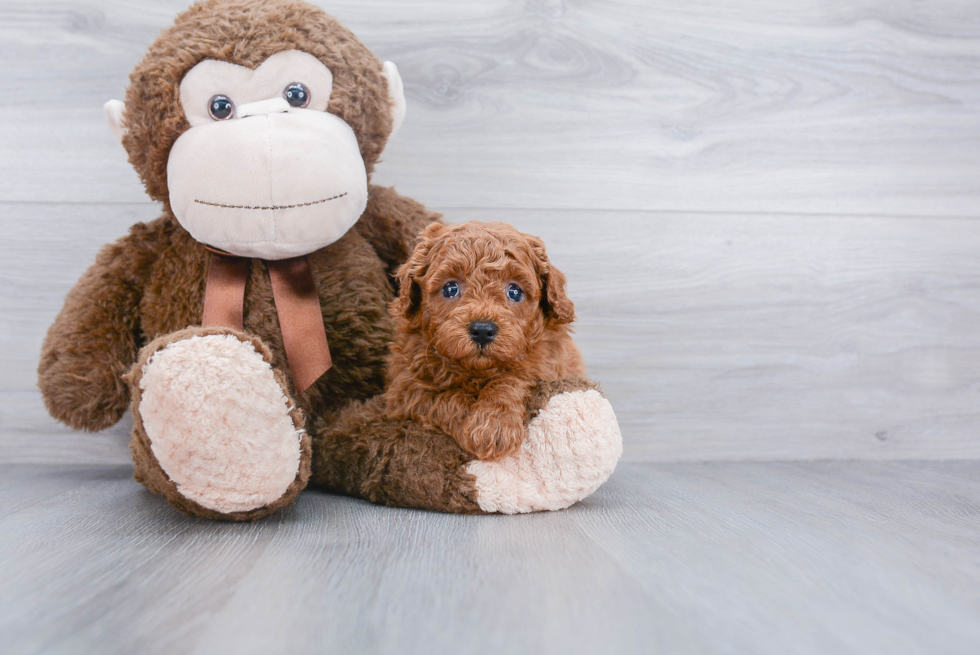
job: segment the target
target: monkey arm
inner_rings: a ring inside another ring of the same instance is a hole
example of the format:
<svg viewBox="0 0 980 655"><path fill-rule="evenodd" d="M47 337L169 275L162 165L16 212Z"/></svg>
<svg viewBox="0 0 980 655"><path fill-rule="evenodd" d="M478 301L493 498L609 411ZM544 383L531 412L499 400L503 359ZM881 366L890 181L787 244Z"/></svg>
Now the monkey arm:
<svg viewBox="0 0 980 655"><path fill-rule="evenodd" d="M393 188L371 185L366 209L355 226L358 231L375 249L380 258L385 262L390 276L406 260L415 247L419 233L428 225L441 219L441 214L427 210L422 204L412 199L399 195Z"/></svg>
<svg viewBox="0 0 980 655"><path fill-rule="evenodd" d="M38 370L39 384L47 409L53 417L74 428L95 431L111 426L121 418L129 403L128 387L121 377L135 361L141 341L139 311L141 296L154 256L148 244L152 241L144 234L150 229L142 223L132 227L129 235L103 248L96 260L68 294L63 307L50 328L43 344Z"/></svg>

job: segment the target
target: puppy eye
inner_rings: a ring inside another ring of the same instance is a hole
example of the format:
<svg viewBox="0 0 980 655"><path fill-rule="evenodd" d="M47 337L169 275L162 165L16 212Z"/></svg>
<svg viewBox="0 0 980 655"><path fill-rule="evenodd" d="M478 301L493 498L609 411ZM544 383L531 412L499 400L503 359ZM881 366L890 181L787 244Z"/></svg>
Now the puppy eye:
<svg viewBox="0 0 980 655"><path fill-rule="evenodd" d="M442 291L443 296L447 298L456 298L459 294L459 287L457 281L449 281L443 286Z"/></svg>
<svg viewBox="0 0 980 655"><path fill-rule="evenodd" d="M234 116L234 103L230 98L224 95L215 95L209 100L208 109L209 114L215 121L228 120Z"/></svg>
<svg viewBox="0 0 980 655"><path fill-rule="evenodd" d="M288 85L283 92L283 97L292 107L299 108L303 108L307 107L310 101L310 92L304 84L296 82Z"/></svg>
<svg viewBox="0 0 980 655"><path fill-rule="evenodd" d="M511 283L508 288L507 294L509 299L515 302L519 302L524 298L524 293L520 286L514 283Z"/></svg>

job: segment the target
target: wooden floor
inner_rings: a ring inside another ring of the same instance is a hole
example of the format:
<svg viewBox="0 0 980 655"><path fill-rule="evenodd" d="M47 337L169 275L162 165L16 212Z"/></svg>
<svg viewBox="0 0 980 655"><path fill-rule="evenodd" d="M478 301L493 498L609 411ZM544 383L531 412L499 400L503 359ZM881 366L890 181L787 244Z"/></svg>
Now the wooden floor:
<svg viewBox="0 0 980 655"><path fill-rule="evenodd" d="M980 652L980 14L977 0L690 0L318 0L381 57L398 63L409 99L406 123L384 153L374 179L445 213L447 221L501 220L545 238L553 262L567 274L579 317L575 337L621 419L626 461L597 496L566 512L520 517L457 517L393 510L310 491L290 511L253 526L220 525L183 518L131 480L127 421L98 435L78 434L52 422L34 384L40 342L66 294L103 245L158 214L108 130L101 104L123 95L128 74L154 38L191 0L0 0L0 443L0 653L96 653L971 653Z"/></svg>
<svg viewBox="0 0 980 655"><path fill-rule="evenodd" d="M565 512L514 517L460 517L386 508L315 492L304 493L293 508L266 521L244 526L183 518L133 482L126 466L4 466L0 475L5 502L0 514L0 628L6 653L529 653L691 653L976 654L980 633L980 462L856 462L848 463L693 463L624 465L596 496Z"/></svg>

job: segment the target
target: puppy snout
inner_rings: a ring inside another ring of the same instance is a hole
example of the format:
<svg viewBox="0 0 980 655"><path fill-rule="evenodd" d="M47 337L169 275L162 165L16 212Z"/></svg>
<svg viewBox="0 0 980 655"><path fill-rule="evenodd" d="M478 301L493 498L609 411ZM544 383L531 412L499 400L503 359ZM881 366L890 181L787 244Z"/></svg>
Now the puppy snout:
<svg viewBox="0 0 980 655"><path fill-rule="evenodd" d="M469 324L469 333L471 338L478 346L482 347L487 345L494 340L498 332L498 328L496 324L490 321L475 321Z"/></svg>

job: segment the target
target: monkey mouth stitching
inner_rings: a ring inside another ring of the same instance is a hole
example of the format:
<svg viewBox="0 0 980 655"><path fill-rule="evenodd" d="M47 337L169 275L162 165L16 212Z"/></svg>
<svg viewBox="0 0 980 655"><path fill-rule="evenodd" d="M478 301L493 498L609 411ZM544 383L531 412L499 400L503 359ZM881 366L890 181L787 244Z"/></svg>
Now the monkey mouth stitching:
<svg viewBox="0 0 980 655"><path fill-rule="evenodd" d="M258 206L232 205L204 201L196 198L193 202L204 205L225 208L243 209L256 210L274 210L295 208L316 205L346 196L348 192L345 192L331 197L309 202L289 205Z"/></svg>

